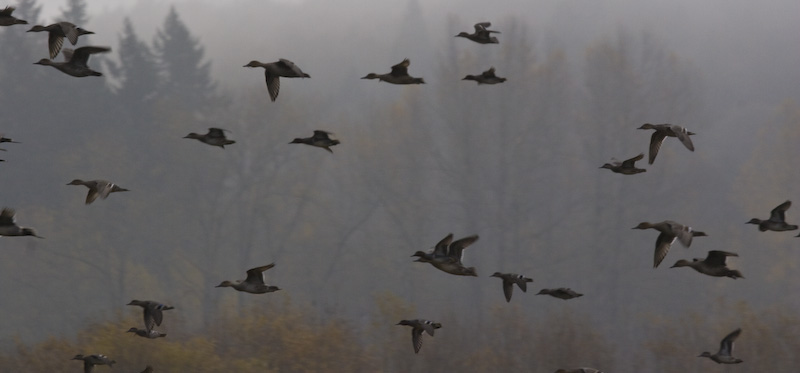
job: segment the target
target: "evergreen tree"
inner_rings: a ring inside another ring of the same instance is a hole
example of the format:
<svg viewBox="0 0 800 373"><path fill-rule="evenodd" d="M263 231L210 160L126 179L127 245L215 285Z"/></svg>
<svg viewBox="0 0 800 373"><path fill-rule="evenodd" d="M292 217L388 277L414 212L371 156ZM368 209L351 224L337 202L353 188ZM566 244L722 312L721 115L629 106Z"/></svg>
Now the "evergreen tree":
<svg viewBox="0 0 800 373"><path fill-rule="evenodd" d="M159 59L164 76L159 92L173 104L177 104L182 108L195 111L206 107L216 99L216 88L209 74L210 62L203 62L204 56L204 50L197 39L192 36L186 26L181 20L173 6L167 16L162 29L158 30L154 43L155 52Z"/></svg>
<svg viewBox="0 0 800 373"><path fill-rule="evenodd" d="M79 27L83 27L88 22L88 18L86 10L86 4L85 0L67 0L68 7L62 11L62 13L58 21L64 21L73 23Z"/></svg>
<svg viewBox="0 0 800 373"><path fill-rule="evenodd" d="M156 94L159 77L159 68L155 56L148 45L141 41L136 34L130 19L124 18L123 29L119 44L119 64L109 64L109 68L120 85L116 92L117 100L125 103L126 117L136 115L141 123L149 123L152 116L152 110L150 106L154 100Z"/></svg>

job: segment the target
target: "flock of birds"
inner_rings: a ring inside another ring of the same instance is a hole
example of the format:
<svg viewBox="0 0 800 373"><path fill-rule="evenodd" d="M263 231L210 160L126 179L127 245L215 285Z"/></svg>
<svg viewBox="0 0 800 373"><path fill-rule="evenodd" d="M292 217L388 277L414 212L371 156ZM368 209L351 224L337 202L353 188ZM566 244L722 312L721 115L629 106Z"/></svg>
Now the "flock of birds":
<svg viewBox="0 0 800 373"><path fill-rule="evenodd" d="M80 35L94 34L69 22L60 22L45 26L35 25L28 32L48 32L49 59L42 59L35 64L51 66L66 74L77 77L103 76L86 65L91 54L110 52L108 47L85 46L73 50L61 47L65 37L75 46ZM412 255L416 262L427 263L446 273L461 276L477 276L476 268L463 265L463 251L478 240L478 235L473 235L453 241L453 234L449 234L429 252L418 251ZM693 237L706 236L705 232L695 231L688 225L667 220L657 223L643 222L632 229L654 229L660 232L655 242L654 269L661 263L676 240L686 247L691 245ZM290 60L281 59L270 64L253 60L243 67L260 67L264 69L267 88L271 102L276 100L280 89L280 78L311 78ZM711 250L705 259L679 260L672 267L690 267L702 274L718 277L744 278L738 270L729 269L726 264L727 257L739 255L730 252ZM695 134L680 125L646 123L638 129L654 130L649 143L649 164L653 164L662 144L667 137L677 138L690 152L695 150L690 136ZM163 338L166 334L154 329L162 323L162 312L175 308L159 302L132 300L128 305L140 306L143 310L144 329L131 328L127 331L148 339ZM277 286L265 285L263 272L276 266L272 264L248 269L246 280L224 281L216 287L231 287L238 291L254 294L262 294L281 290ZM391 67L391 72L384 74L369 73L361 79L375 79L393 84L425 84L424 79L408 75L409 59ZM786 231L799 229L785 222L785 213L792 204L789 200L772 210L768 220L752 219L748 223L758 225L760 231ZM106 199L110 193L128 190L106 180L85 180L76 179L66 185L84 185L89 189L85 203L90 204L99 197ZM433 337L435 330L442 327L441 323L423 319L400 320L397 325L410 326L414 353L420 353L423 332ZM40 238L32 228L16 225L14 209L5 207L0 214L0 236L32 236ZM734 342L742 332L737 329L724 338L717 353L704 352L698 357L706 357L720 364L737 364L743 361L732 356ZM521 274L496 272L490 276L500 278L505 299L511 301L514 284L526 293L527 285L534 280ZM498 38L492 35L501 33L490 29L489 21L474 24L474 33L461 32L457 36L482 44L498 44ZM185 138L196 139L206 144L223 148L236 142L227 138L223 129L211 127L206 134L189 133ZM328 132L317 129L311 137L294 139L290 144L305 144L325 149L332 153L330 147L341 143ZM635 166L635 162L644 158L643 153L624 161L613 161L600 167L625 175L633 175L647 171ZM84 371L88 373L97 365L113 365L115 361L102 354L77 355L72 359L84 361ZM461 80L472 80L482 84L496 84L504 82L505 78L497 77L493 67L478 75L468 75ZM583 295L568 288L542 289L538 294L549 295L566 301ZM9 6L0 11L0 27L28 23L12 16L13 7ZM594 368L559 369L556 373L600 373ZM0 143L20 143L15 141L0 134ZM60 50L64 56L64 62L53 62ZM148 366L143 372L153 372L152 367Z"/></svg>

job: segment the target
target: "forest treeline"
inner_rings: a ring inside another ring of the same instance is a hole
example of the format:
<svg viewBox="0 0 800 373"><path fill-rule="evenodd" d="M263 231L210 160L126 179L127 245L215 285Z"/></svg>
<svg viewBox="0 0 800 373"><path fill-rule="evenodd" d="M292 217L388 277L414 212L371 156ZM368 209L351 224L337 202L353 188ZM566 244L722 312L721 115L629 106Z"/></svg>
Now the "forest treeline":
<svg viewBox="0 0 800 373"><path fill-rule="evenodd" d="M413 354L410 329L396 325L405 315L416 313L415 307L390 293L375 295L373 312L358 321L334 315L324 315L312 307L294 303L287 295L278 295L268 303L243 310L238 317L219 318L210 326L185 333L185 322L171 320L173 325L167 337L150 340L125 332L130 326L139 323L139 318L129 317L90 325L78 332L74 338L51 337L37 343L27 344L17 340L16 347L0 354L0 364L5 370L33 372L78 371L83 363L69 360L75 353L103 353L117 361L115 368L134 372L150 364L157 372L256 372L370 372L459 371L472 372L513 371L551 372L561 368L583 366L613 366L618 347L613 334L605 334L589 322L588 310L534 316L517 306L492 308L490 318L491 328L478 329L453 314L445 315L440 319L444 326L432 337L426 335L420 353ZM623 371L673 372L686 371L723 372L726 368L696 357L700 353L697 349L716 351L719 335L697 332L706 329L722 331L733 322L741 326L746 340L737 344L737 354L749 357L746 364L779 371L799 362L794 353L800 342L800 336L795 327L800 321L795 313L782 307L757 311L743 303L731 303L718 299L713 311L733 309L741 316L720 318L697 312L677 317L640 315L651 327L644 334L646 340L636 352L627 351ZM474 343L478 334L492 343Z"/></svg>
<svg viewBox="0 0 800 373"><path fill-rule="evenodd" d="M742 228L747 218L765 217L773 206L790 198L798 174L770 154L796 159L800 106L790 99L770 105L770 113L745 135L759 138L753 150L717 164L714 152L733 152L719 136L736 129L716 122L711 87L698 68L649 31L625 29L598 38L576 55L549 34L536 31L518 15L492 21L502 27L501 44L485 48L460 40L440 45L418 44L425 57L412 58L411 75L425 62L433 72L420 87L398 87L357 78L371 71L382 72L400 60L362 70L330 92L312 88L322 77L285 81L277 102L269 102L261 70L249 70L254 85L221 88L224 76L213 76L202 42L173 7L151 40L143 40L133 22L125 20L117 35L83 35L80 45L101 45L116 38L118 44L110 54L91 57L105 76L76 79L33 63L47 53L46 38L18 25L0 30L0 107L7 108L0 130L21 143L2 152L0 204L16 208L19 223L35 227L47 239L3 238L0 264L2 305L0 366L16 371L60 371L81 365L68 359L78 353L104 353L132 372L149 364L161 371L554 371L558 368L592 366L607 371L716 371L712 362L695 357L704 350L715 352L722 335L741 326L736 353L752 369L779 371L797 365L792 352L800 342L795 330L797 302L782 295L796 291L796 240ZM741 256L731 261L747 279L711 279L685 269L651 268L653 236L630 230L639 221L675 219L710 234L687 251L675 247L666 260L704 256L707 249L735 251ZM635 130L646 123L679 123L696 133L694 154L668 140L646 173L629 177L597 169L605 162L646 152L650 133ZM477 267L479 278L453 277L411 260L411 253L427 249L449 233L482 237L465 254L465 265ZM587 295L569 302L517 292L509 305L503 299L499 282L488 277L494 271L523 273L535 279L529 288L570 287ZM141 310L124 306L132 299L154 299L177 307L165 319L167 338L145 340L124 331L141 323ZM223 280L244 279L246 269L275 262L265 277L282 291L255 296L213 287ZM84 207L85 189L63 185L75 178L105 178L131 190ZM394 324L415 317L444 323L414 356L408 329ZM317 129L333 131L341 141L332 153L288 143ZM236 142L223 150L182 138L190 132L204 132L209 127L225 128ZM68 0L58 19L91 26L84 0ZM507 83L482 87L459 79L494 66ZM18 0L14 16L43 25L37 0ZM392 45L408 47L408 40L425 40L424 27L408 27ZM408 25L426 18L412 0L404 16ZM454 30L472 24L455 16L441 20ZM258 56L265 61L293 56Z"/></svg>

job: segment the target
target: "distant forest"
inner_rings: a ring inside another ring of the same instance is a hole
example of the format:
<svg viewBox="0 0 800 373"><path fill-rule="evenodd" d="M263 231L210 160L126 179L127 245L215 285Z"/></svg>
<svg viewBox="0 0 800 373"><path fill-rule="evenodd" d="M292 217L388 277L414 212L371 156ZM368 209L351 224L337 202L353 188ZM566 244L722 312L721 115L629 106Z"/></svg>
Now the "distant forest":
<svg viewBox="0 0 800 373"><path fill-rule="evenodd" d="M46 238L6 237L0 238L0 370L12 372L80 371L81 362L68 360L76 354L102 353L116 360L115 370L140 372L148 364L158 372L304 372L515 371L548 372L587 365L608 372L727 372L698 354L717 350L724 334L742 327L735 354L744 360L742 371L789 371L800 364L797 302L799 240L789 233L762 232L743 223L753 217L766 218L775 204L798 199L794 161L800 154L800 106L792 96L778 102L723 101L721 86L705 77L705 70L650 31L622 27L573 53L554 34L536 31L520 14L492 20L501 44L488 47L448 35L448 44L424 45L424 57L411 58L410 72L430 71L425 85L401 87L357 78L371 72L382 73L416 51L410 41L427 39L424 26L398 30L392 48L403 48L400 59L364 69L355 64L327 77L306 67L313 61L294 60L312 78L282 80L280 97L270 103L261 69L242 69L254 84L221 88L225 76L214 76L202 42L173 6L151 40L143 40L129 18L121 25L113 52L89 59L103 77L74 78L33 62L47 56L47 36L26 31L42 21L37 0L18 0L14 14L30 24L0 28L0 132L22 143L1 145L0 206L16 208L16 219ZM651 132L635 130L643 123L678 123L695 132L695 153L669 138L645 173L625 177L599 168L603 163L646 153ZM478 278L451 276L410 258L416 250L427 250L451 231L457 238L479 233L481 239L466 250L464 264L477 267ZM651 268L655 233L631 230L638 222L668 220L682 221L710 234L686 249L675 245L660 268ZM708 249L738 252L728 265L743 271L745 279L712 278L670 265L679 259L704 258ZM173 305L160 328L168 337L149 341L124 331L141 324L141 308L126 306L131 299L153 299ZM214 286L225 280L244 279L246 269L275 262L265 281L283 290L256 296ZM130 190L84 206L86 188L64 185L76 178L110 180ZM427 318L444 324L414 355L409 328L396 325L401 319ZM517 290L507 303L494 271L519 273L534 278L526 294ZM341 141L332 152L288 142L318 129L334 132ZM221 149L183 138L190 132L204 133L210 127L224 128L236 143ZM58 19L91 26L85 0L68 0ZM493 67L508 82L482 87L460 78ZM572 287L586 296L566 301L535 294L542 288ZM419 0L409 0L402 14L407 25L424 20ZM452 17L437 20L453 30L470 30L474 22ZM76 46L103 45L100 35L85 35ZM363 36L352 43L363 50L374 46ZM787 221L800 221L798 210L788 210ZM253 56L266 62L293 56Z"/></svg>

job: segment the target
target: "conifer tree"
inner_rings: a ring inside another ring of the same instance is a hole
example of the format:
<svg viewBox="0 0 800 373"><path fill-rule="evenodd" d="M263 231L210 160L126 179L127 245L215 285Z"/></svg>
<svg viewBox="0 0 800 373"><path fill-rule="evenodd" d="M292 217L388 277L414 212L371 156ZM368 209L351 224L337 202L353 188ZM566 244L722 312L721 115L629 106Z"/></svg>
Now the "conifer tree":
<svg viewBox="0 0 800 373"><path fill-rule="evenodd" d="M125 103L124 107L127 109L126 117L135 114L140 122L149 122L152 110L151 106L156 96L159 77L159 68L154 54L148 45L139 39L129 18L125 18L123 22L123 30L119 40L119 64L108 64L111 72L119 83L116 94L118 100Z"/></svg>
<svg viewBox="0 0 800 373"><path fill-rule="evenodd" d="M62 13L60 17L57 21L63 21L70 22L80 27L84 27L88 20L86 9L86 0L67 0L67 8L62 10Z"/></svg>
<svg viewBox="0 0 800 373"><path fill-rule="evenodd" d="M210 62L204 62L204 50L197 39L191 35L187 27L179 17L173 6L167 15L162 29L158 30L154 42L154 48L162 69L163 79L159 92L167 99L185 109L197 111L208 107L208 105L215 101L216 93L216 88L210 76Z"/></svg>

